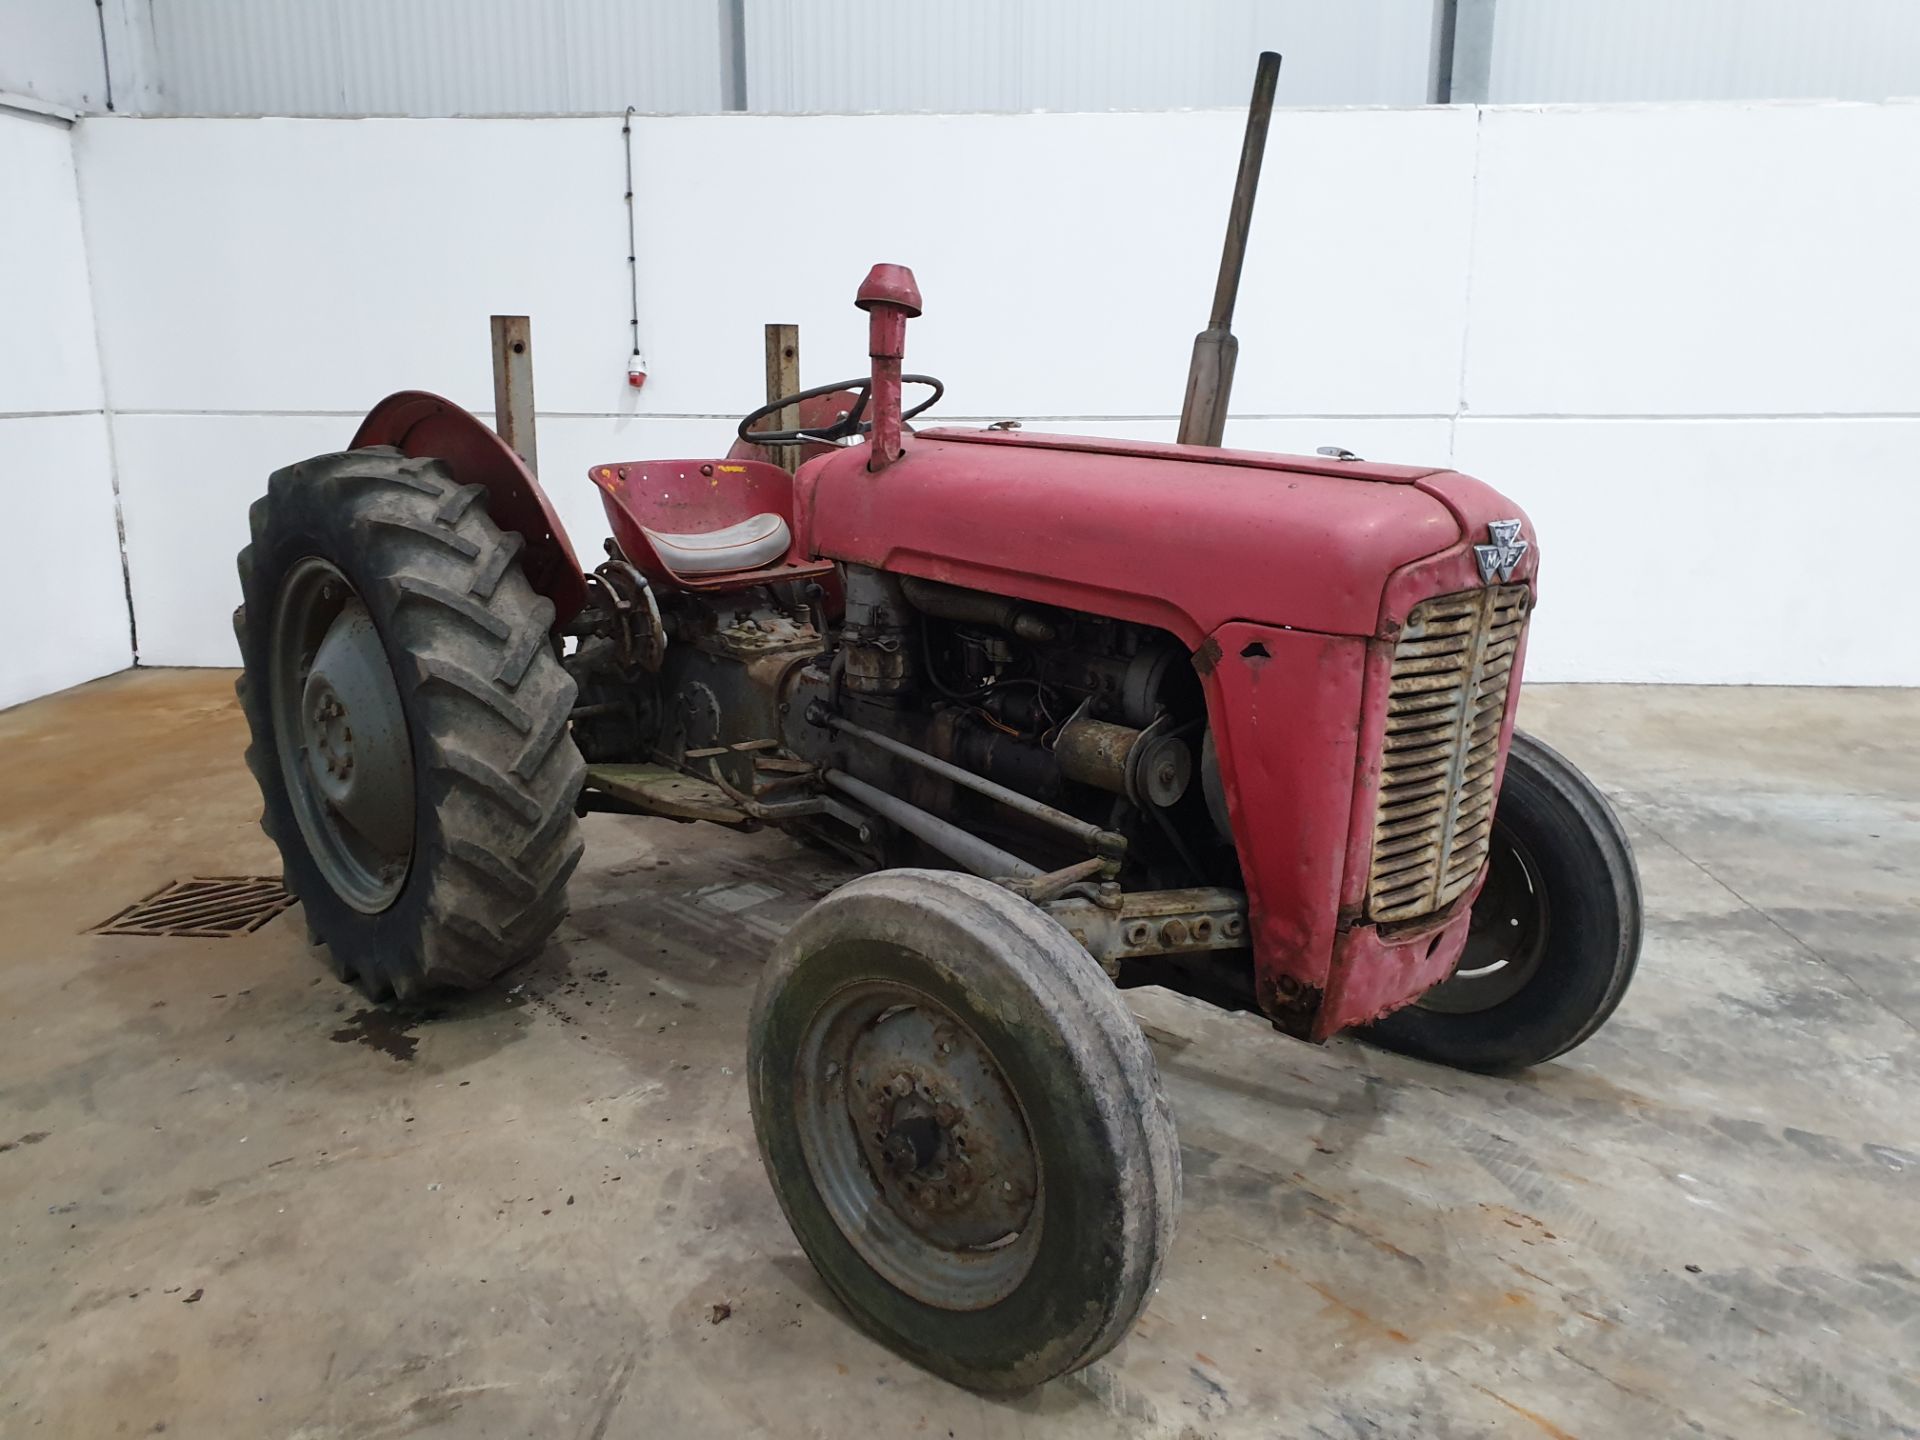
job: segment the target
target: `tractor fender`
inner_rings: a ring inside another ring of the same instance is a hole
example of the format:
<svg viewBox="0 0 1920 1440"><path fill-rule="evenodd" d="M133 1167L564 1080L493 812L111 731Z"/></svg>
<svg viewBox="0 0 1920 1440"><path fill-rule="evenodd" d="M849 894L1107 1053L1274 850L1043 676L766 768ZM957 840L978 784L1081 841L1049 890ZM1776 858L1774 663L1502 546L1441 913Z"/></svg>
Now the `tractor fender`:
<svg viewBox="0 0 1920 1440"><path fill-rule="evenodd" d="M369 412L351 441L351 449L390 445L409 457L437 459L447 466L460 486L479 484L486 492L488 514L501 529L519 534L524 543L521 567L535 591L553 602L556 628L569 620L585 605L586 579L564 527L541 485L519 456L486 424L455 403L424 391L402 391L386 397Z"/></svg>

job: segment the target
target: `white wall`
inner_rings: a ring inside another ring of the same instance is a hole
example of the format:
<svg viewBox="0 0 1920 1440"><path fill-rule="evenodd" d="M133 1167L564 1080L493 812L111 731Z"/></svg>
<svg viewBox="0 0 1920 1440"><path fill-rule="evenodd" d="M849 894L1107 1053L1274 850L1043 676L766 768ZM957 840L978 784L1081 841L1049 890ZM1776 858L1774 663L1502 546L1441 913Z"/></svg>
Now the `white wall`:
<svg viewBox="0 0 1920 1440"><path fill-rule="evenodd" d="M63 124L0 113L0 425L0 506L9 542L0 565L0 708L122 668L131 662L129 620L121 571L106 424L69 129Z"/></svg>
<svg viewBox="0 0 1920 1440"><path fill-rule="evenodd" d="M637 122L643 337L653 376L639 396L626 388L626 257L618 121L84 121L78 142L143 661L231 664L232 553L270 467L345 442L365 408L396 387L434 388L479 411L490 403L486 315L533 315L543 472L584 556L596 556L603 525L582 472L594 460L722 452L734 418L761 396L761 323L798 321L807 384L864 369L864 321L850 295L874 259L912 264L929 310L910 330L908 363L949 381L945 419L1022 417L1036 427L1171 437L1192 334L1204 318L1242 118L1230 111L1140 115L668 118ZM1375 458L1456 463L1507 490L1541 522L1548 566L1530 673L1536 678L1920 684L1920 649L1905 643L1896 547L1915 530L1920 388L1910 236L1920 229L1920 195L1903 177L1920 142L1920 106L1788 106L1288 112L1277 114L1237 325L1243 344L1230 443L1298 451L1338 443ZM784 155L849 179L784 186L775 205L741 191ZM873 175L895 177L884 205L870 198Z"/></svg>
<svg viewBox="0 0 1920 1440"><path fill-rule="evenodd" d="M228 550L270 465L346 440L373 399L408 385L439 390L482 412L492 399L485 317L496 311L533 315L543 472L584 552L597 553L603 524L585 467L621 455L724 452L731 424L763 391L762 324L799 321L809 384L865 369L865 322L850 297L874 258L912 262L930 306L912 333L913 355L951 384L951 416L1142 417L1169 434L1193 331L1204 318L1242 118L1223 112L1161 115L780 119L719 117L642 120L636 135L644 344L653 374L639 396L626 386L627 272L618 121L104 121L83 124L80 139L143 662L228 663L227 603L185 602L182 591L232 586ZM1342 195L1360 209L1405 203L1446 219L1423 228L1271 225L1242 306L1249 316L1286 306L1288 325L1325 332L1317 351L1249 342L1238 389L1247 414L1450 415L1457 387L1474 121L1470 112L1363 112L1290 115L1272 154L1269 194ZM785 150L860 157L884 173L946 175L874 213L856 187L796 186L774 217L739 198L736 181ZM1294 268L1373 279L1286 295L1281 272ZM274 448L270 416L306 415ZM205 517L225 514L232 532L216 540ZM518 203L504 204L496 180L508 175Z"/></svg>
<svg viewBox="0 0 1920 1440"><path fill-rule="evenodd" d="M1920 105L1774 105L1489 109L1481 125L1472 292L1454 462L1520 497L1541 527L1547 554L1536 678L1803 683L1920 683L1920 649L1905 632L1906 570L1920 519L1920 285L1911 237L1920 223L1913 159L1920 144Z"/></svg>

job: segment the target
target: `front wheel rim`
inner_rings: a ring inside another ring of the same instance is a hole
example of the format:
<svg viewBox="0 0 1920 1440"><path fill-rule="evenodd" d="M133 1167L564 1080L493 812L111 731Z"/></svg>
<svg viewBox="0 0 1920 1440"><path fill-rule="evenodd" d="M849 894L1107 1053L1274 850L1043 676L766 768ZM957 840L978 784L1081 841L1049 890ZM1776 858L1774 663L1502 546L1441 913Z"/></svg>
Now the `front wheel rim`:
<svg viewBox="0 0 1920 1440"><path fill-rule="evenodd" d="M1550 904L1538 864L1525 846L1496 820L1492 833L1488 875L1473 908L1468 939L1451 976L1417 1000L1419 1008L1437 1013L1459 1015L1489 1010L1513 998L1533 980L1543 960L1550 926Z"/></svg>
<svg viewBox="0 0 1920 1440"><path fill-rule="evenodd" d="M1043 1175L1025 1111L993 1054L971 1027L933 997L896 981L859 981L834 993L811 1017L801 1038L792 1100L800 1144L816 1190L837 1229L871 1269L909 1297L938 1309L981 1310L1007 1297L1024 1281L1038 1254Z"/></svg>
<svg viewBox="0 0 1920 1440"><path fill-rule="evenodd" d="M389 908L403 888L412 858L414 834L414 774L410 737L391 668L364 604L336 565L311 555L294 563L279 588L274 614L267 686L280 773L309 855L332 892L360 913L375 914Z"/></svg>

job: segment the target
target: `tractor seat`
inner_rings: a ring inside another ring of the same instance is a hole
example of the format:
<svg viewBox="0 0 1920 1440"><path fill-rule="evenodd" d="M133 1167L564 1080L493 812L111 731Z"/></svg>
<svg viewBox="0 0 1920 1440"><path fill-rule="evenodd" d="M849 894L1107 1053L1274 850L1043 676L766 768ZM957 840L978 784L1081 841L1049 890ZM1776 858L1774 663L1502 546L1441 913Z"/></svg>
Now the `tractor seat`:
<svg viewBox="0 0 1920 1440"><path fill-rule="evenodd" d="M777 561L790 548L791 536L787 521L777 513L760 513L735 524L704 533L667 533L647 528L643 530L662 564L674 572L691 576L760 569Z"/></svg>

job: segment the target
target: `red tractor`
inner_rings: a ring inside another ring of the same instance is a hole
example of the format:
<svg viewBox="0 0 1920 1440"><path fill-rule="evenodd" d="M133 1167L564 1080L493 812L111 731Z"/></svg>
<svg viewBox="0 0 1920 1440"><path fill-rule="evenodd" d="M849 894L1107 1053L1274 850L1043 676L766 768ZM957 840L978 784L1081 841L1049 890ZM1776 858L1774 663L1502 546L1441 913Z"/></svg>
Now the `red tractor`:
<svg viewBox="0 0 1920 1440"><path fill-rule="evenodd" d="M1152 1054L1118 990L1149 983L1258 1013L1309 1042L1358 1026L1377 1043L1449 1065L1491 1070L1541 1063L1590 1037L1621 999L1639 950L1640 898L1628 841L1602 796L1566 759L1513 729L1540 548L1520 508L1483 484L1448 470L983 429L908 429L941 386L901 372L906 324L921 302L909 271L882 264L858 290L871 327L869 376L781 398L744 419L731 457L613 463L592 468L612 531L606 562L586 572L530 470L486 425L445 400L411 391L376 406L348 449L275 472L240 557L244 704L268 830L335 970L377 996L481 985L540 949L561 920L588 810L802 831L870 869L814 906L775 949L751 1013L749 1096L766 1170L800 1244L858 1321L928 1369L978 1389L1023 1388L1089 1363L1120 1340L1148 1300L1172 1234L1180 1158ZM903 414L902 383L932 388Z"/></svg>

